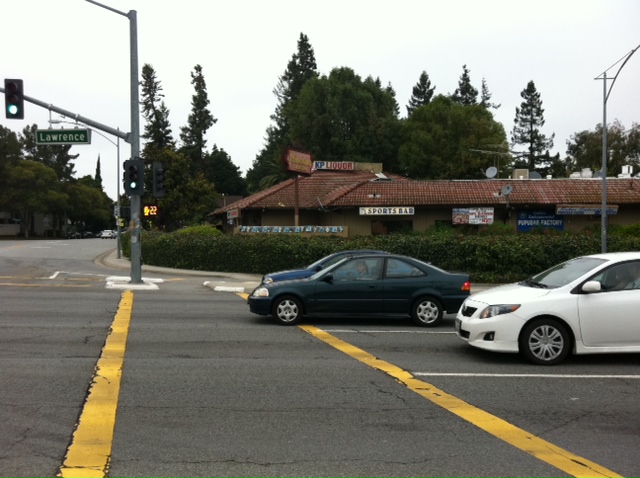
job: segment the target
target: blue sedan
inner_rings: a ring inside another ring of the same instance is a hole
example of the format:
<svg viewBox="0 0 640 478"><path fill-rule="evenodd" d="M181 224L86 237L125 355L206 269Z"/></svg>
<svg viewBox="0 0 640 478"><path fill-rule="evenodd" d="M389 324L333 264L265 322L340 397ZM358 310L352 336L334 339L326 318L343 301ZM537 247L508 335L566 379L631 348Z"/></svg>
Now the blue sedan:
<svg viewBox="0 0 640 478"><path fill-rule="evenodd" d="M328 268L320 271L306 279L285 281L261 284L247 297L250 311L259 315L271 315L280 325L292 325L300 323L305 316L394 316L411 317L417 325L431 327L440 323L444 314L457 312L463 302L470 294L470 280L468 274L447 272L434 266L410 257L391 254L362 254L355 256L350 256Z"/></svg>

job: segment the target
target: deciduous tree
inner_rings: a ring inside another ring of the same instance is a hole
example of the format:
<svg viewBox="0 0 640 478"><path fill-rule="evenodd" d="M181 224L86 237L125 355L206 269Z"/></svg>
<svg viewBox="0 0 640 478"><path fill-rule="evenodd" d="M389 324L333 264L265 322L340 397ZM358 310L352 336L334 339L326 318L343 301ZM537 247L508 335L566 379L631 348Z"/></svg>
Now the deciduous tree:
<svg viewBox="0 0 640 478"><path fill-rule="evenodd" d="M501 144L507 140L503 126L494 120L492 114L485 108L479 105L464 106L447 97L438 94L429 104L416 110L404 123L406 138L400 147L398 154L402 173L413 179L473 179L484 177L483 172L487 167L486 157L476 154L472 150L488 150L492 145Z"/></svg>

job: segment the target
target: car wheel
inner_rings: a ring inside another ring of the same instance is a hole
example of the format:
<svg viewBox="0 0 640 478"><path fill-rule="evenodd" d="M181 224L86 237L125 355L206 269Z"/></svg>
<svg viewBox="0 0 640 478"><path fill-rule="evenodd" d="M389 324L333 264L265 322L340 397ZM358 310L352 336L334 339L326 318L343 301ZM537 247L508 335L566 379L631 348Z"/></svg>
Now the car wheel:
<svg viewBox="0 0 640 478"><path fill-rule="evenodd" d="M411 314L412 318L417 325L422 326L431 327L435 326L441 322L443 317L443 308L440 302L434 298L430 297L425 297L419 299L414 305Z"/></svg>
<svg viewBox="0 0 640 478"><path fill-rule="evenodd" d="M541 365L554 365L563 361L569 353L571 348L571 338L565 326L556 320L549 318L541 318L533 321L525 326L522 332L519 342L520 351L525 358L531 363Z"/></svg>
<svg viewBox="0 0 640 478"><path fill-rule="evenodd" d="M272 311L273 318L281 325L294 325L300 322L302 318L302 307L300 302L297 298L290 296L283 296L275 301Z"/></svg>

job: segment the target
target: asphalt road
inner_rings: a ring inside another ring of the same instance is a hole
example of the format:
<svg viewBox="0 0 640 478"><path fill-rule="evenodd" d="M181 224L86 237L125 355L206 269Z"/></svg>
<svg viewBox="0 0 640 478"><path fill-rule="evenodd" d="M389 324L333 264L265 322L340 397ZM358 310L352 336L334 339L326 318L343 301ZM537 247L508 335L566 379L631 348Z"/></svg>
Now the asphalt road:
<svg viewBox="0 0 640 478"><path fill-rule="evenodd" d="M248 278L143 269L144 286L137 288L127 282L128 271L108 262L115 241L97 240L0 242L0 476L54 476L60 472L71 476L155 476L640 476L640 355L576 356L557 367L535 367L514 355L492 354L472 349L454 335L451 318L435 329L417 328L409 320L313 320L299 327L283 327L249 312L241 293L229 289L243 287ZM108 453L92 458L91 446L80 454L91 463L82 469L69 459L78 454L79 430L88 429L93 441L107 446ZM97 419L89 414L100 397ZM108 426L110 406L113 411L113 425ZM99 386L108 392L97 396Z"/></svg>

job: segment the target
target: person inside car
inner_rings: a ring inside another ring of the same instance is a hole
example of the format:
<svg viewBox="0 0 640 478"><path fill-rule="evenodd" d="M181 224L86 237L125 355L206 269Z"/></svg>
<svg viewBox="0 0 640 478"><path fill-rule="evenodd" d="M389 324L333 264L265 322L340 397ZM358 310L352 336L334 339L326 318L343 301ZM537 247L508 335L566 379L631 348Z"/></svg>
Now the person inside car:
<svg viewBox="0 0 640 478"><path fill-rule="evenodd" d="M357 261L356 264L357 275L357 279L367 279L371 278L369 272L367 265L364 261Z"/></svg>

